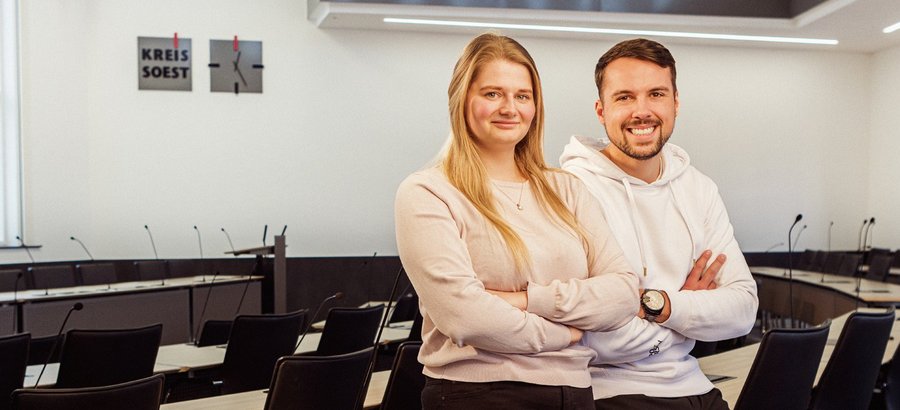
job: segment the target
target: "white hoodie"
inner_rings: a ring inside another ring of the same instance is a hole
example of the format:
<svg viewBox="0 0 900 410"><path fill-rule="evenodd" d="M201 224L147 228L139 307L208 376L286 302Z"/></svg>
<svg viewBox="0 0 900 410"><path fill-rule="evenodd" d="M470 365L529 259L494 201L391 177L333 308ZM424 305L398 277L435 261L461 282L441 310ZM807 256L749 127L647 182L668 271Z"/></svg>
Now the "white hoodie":
<svg viewBox="0 0 900 410"><path fill-rule="evenodd" d="M612 332L587 332L581 342L597 351L598 357L592 363L592 385L595 399L628 394L643 394L656 397L682 397L707 393L714 387L700 370L697 360L689 355L695 340L714 341L738 337L749 333L754 323L758 305L756 285L737 242L725 208L714 182L691 166L687 152L668 142L662 150L664 169L659 179L649 184L625 173L600 152L609 141L575 136L565 148L560 160L562 168L578 176L600 202L612 232L641 281L641 288L666 290L671 303L671 315L665 323L657 324L635 317L629 324ZM713 258L723 252L728 258L716 278L718 289L699 291L680 291L694 262L705 249L711 249Z"/></svg>

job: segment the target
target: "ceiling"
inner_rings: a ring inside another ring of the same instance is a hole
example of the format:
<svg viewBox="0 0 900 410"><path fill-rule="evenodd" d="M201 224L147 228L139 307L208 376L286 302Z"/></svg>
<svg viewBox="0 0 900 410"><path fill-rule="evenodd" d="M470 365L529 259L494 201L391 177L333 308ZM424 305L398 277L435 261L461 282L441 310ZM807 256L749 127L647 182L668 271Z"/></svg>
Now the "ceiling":
<svg viewBox="0 0 900 410"><path fill-rule="evenodd" d="M716 46L742 46L872 53L900 46L900 30L885 35L881 29L900 21L900 1L896 0L566 0L336 0L330 1L308 0L308 19L321 28L343 28L462 33L476 33L486 31L494 23L557 27L564 31L536 31L507 28L500 28L506 34L554 38L607 39L611 41L639 36L662 39L667 42ZM682 32L838 40L838 45L767 43L752 41L697 38L667 37L652 33L636 34L608 33L603 30L636 30L658 32ZM413 19L483 23L481 27L464 27L384 23L386 17ZM588 28L590 32L568 32L571 27Z"/></svg>

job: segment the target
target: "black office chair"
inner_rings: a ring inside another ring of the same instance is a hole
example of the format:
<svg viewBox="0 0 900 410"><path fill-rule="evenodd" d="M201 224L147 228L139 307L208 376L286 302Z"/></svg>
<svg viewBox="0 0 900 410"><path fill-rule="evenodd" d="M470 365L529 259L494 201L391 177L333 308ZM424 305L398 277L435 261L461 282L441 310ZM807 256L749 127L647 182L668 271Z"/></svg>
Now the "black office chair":
<svg viewBox="0 0 900 410"><path fill-rule="evenodd" d="M18 276L23 274L22 269L4 269L0 271L0 292L14 292L16 289L21 290L27 287L24 276Z"/></svg>
<svg viewBox="0 0 900 410"><path fill-rule="evenodd" d="M718 341L704 341L696 340L694 346L689 354L696 358L700 358L714 354L715 354L718 346Z"/></svg>
<svg viewBox="0 0 900 410"><path fill-rule="evenodd" d="M837 410L868 409L886 346L894 320L894 308L890 307L885 313L871 313L855 312L850 315L838 339L833 352L814 390L810 409L817 410L833 409Z"/></svg>
<svg viewBox="0 0 900 410"><path fill-rule="evenodd" d="M164 376L160 374L124 383L104 386L81 388L49 389L19 389L14 391L12 395L13 409L18 410L108 410L159 410L164 382Z"/></svg>
<svg viewBox="0 0 900 410"><path fill-rule="evenodd" d="M160 281L162 284L168 276L168 270L167 261L163 260L150 260L146 261L135 261L133 264L139 281Z"/></svg>
<svg viewBox="0 0 900 410"><path fill-rule="evenodd" d="M29 333L24 333L0 337L0 410L7 410L11 409L11 403L10 396L14 390L22 388L26 370L29 344L31 338Z"/></svg>
<svg viewBox="0 0 900 410"><path fill-rule="evenodd" d="M369 362L373 349L370 342L370 347L357 351L339 355L317 356L288 356L280 358L275 366L264 410L292 410L300 408L316 409L354 410L362 407L362 403L355 407L356 401L367 375Z"/></svg>
<svg viewBox="0 0 900 410"><path fill-rule="evenodd" d="M782 410L803 410L807 408L812 388L829 332L830 320L819 326L801 329L772 329L764 334L746 380L733 410L777 409Z"/></svg>
<svg viewBox="0 0 900 410"><path fill-rule="evenodd" d="M329 311L317 349L314 355L324 356L337 355L357 351L372 346L380 324L384 310L384 304L367 308L333 308Z"/></svg>
<svg viewBox="0 0 900 410"><path fill-rule="evenodd" d="M815 256L818 251L807 249L801 254L798 262L796 266L797 269L802 270L810 271L813 266L812 264Z"/></svg>
<svg viewBox="0 0 900 410"><path fill-rule="evenodd" d="M152 375L162 335L162 324L156 324L140 328L124 329L84 330L75 329L68 331L65 336L60 354L60 363L56 386L60 388L74 388L104 386L140 379Z"/></svg>
<svg viewBox="0 0 900 410"><path fill-rule="evenodd" d="M197 339L196 346L201 347L215 345L222 345L228 342L229 337L233 323L231 320L206 320Z"/></svg>
<svg viewBox="0 0 900 410"><path fill-rule="evenodd" d="M860 275L859 269L860 263L861 265L862 255L858 254L850 254L848 253L842 258L840 266L837 273L838 275L855 277Z"/></svg>
<svg viewBox="0 0 900 410"><path fill-rule="evenodd" d="M61 349L63 336L51 335L49 336L31 338L29 345L29 352L27 360L27 365L42 364L46 362L59 362L59 353Z"/></svg>
<svg viewBox="0 0 900 410"><path fill-rule="evenodd" d="M421 312L417 312L416 316L413 321L407 341L422 341L422 327L423 317Z"/></svg>
<svg viewBox="0 0 900 410"><path fill-rule="evenodd" d="M168 260L168 277L172 278L185 277L199 276L200 274L198 267L199 263L197 261L188 259L175 259L173 260Z"/></svg>
<svg viewBox="0 0 900 410"><path fill-rule="evenodd" d="M28 268L28 275L31 279L30 287L33 289L51 289L71 287L76 286L76 281L72 265L55 265L53 266L34 266Z"/></svg>
<svg viewBox="0 0 900 410"><path fill-rule="evenodd" d="M399 298L398 299L392 309L392 312L388 323L393 323L414 320L415 316L418 311L418 296L413 293L409 293Z"/></svg>
<svg viewBox="0 0 900 410"><path fill-rule="evenodd" d="M392 367L390 375L381 404L381 410L397 410L422 409L421 394L425 384L425 377L423 373L423 365L418 362L417 358L422 342L404 342L399 347Z"/></svg>
<svg viewBox="0 0 900 410"><path fill-rule="evenodd" d="M838 274L844 254L845 253L839 252L829 252L826 256L822 266L822 272L829 274Z"/></svg>
<svg viewBox="0 0 900 410"><path fill-rule="evenodd" d="M108 285L117 282L117 277L115 265L111 263L91 263L89 264L77 264L75 268L81 285Z"/></svg>
<svg viewBox="0 0 900 410"><path fill-rule="evenodd" d="M871 280L877 280L886 282L894 259L894 255L889 253L888 254L880 253L881 254L876 254L870 257L869 268L864 277Z"/></svg>
<svg viewBox="0 0 900 410"><path fill-rule="evenodd" d="M900 410L900 344L894 352L893 356L890 363L887 367L881 387L881 395L885 410Z"/></svg>
<svg viewBox="0 0 900 410"><path fill-rule="evenodd" d="M266 388L269 384L278 357L291 355L294 351L299 334L306 320L307 309L284 314L240 315L234 319L222 367L221 392L227 394Z"/></svg>

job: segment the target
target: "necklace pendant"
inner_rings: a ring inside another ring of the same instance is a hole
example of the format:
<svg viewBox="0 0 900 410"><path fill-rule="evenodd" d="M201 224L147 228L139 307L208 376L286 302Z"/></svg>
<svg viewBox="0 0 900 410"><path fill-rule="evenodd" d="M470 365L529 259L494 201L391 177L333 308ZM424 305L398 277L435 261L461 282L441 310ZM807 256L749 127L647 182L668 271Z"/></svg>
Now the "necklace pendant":
<svg viewBox="0 0 900 410"><path fill-rule="evenodd" d="M524 210L524 209L521 204L516 204L517 209L520 211Z"/></svg>

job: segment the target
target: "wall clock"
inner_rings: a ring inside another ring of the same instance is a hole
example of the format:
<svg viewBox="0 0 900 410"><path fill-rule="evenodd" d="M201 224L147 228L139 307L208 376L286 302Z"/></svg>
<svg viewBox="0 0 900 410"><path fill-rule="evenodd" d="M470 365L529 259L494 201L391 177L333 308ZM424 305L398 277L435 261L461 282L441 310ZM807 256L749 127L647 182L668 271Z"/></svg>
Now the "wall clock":
<svg viewBox="0 0 900 410"><path fill-rule="evenodd" d="M210 92L262 93L262 73L264 67L262 63L262 41L238 41L236 36L233 40L210 40Z"/></svg>

